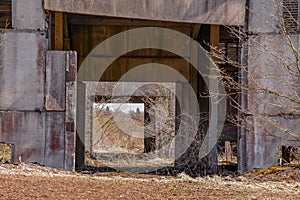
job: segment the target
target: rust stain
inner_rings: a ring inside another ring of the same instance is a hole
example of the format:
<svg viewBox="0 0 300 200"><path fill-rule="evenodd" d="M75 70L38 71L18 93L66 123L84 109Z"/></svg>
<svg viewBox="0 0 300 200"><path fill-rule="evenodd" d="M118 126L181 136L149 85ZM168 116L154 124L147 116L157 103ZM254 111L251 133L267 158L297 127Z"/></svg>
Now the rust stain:
<svg viewBox="0 0 300 200"><path fill-rule="evenodd" d="M66 131L69 132L74 132L75 130L75 123L73 122L67 122L66 125Z"/></svg>
<svg viewBox="0 0 300 200"><path fill-rule="evenodd" d="M39 44L38 49L38 57L36 58L37 60L38 73L38 77L44 77L44 68L45 52L45 47L44 40L40 40L38 46ZM39 90L39 92L43 92L41 91Z"/></svg>
<svg viewBox="0 0 300 200"><path fill-rule="evenodd" d="M61 149L60 143L60 139L59 134L57 131L52 131L51 134L49 144L50 150L51 148L51 153L55 154L55 153Z"/></svg>

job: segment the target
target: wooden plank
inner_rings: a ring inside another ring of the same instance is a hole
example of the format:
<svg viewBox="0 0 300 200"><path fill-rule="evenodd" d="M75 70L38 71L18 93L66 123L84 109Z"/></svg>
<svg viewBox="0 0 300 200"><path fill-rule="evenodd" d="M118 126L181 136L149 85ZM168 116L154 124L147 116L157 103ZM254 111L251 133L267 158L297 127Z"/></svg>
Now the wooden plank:
<svg viewBox="0 0 300 200"><path fill-rule="evenodd" d="M64 47L64 50L67 51L71 49L70 46L70 39L69 30L68 21L67 14L64 14L63 17L64 17L63 24L64 24L63 26L63 30L64 34L63 32L64 37L63 35L64 39L63 43Z"/></svg>
<svg viewBox="0 0 300 200"><path fill-rule="evenodd" d="M132 19L112 18L107 17L107 18L100 17L96 16L86 16L70 15L69 13L68 18L70 26L71 25L82 25L103 26L154 26L175 27L187 27L191 28L192 24L188 23L168 22L156 21L148 20Z"/></svg>
<svg viewBox="0 0 300 200"><path fill-rule="evenodd" d="M210 43L213 47L217 47L219 46L220 36L220 26L218 25L211 25L210 38Z"/></svg>
<svg viewBox="0 0 300 200"><path fill-rule="evenodd" d="M55 12L54 15L54 50L63 50L63 32L63 13L59 12Z"/></svg>
<svg viewBox="0 0 300 200"><path fill-rule="evenodd" d="M227 164L229 164L231 160L231 155L232 153L231 148L230 141L225 141L225 160Z"/></svg>
<svg viewBox="0 0 300 200"><path fill-rule="evenodd" d="M209 154L209 166L211 173L215 174L218 170L218 161L217 144L213 144L215 143L213 141L209 141L209 144L215 145L210 147L211 149L210 153ZM220 38L220 26L216 25L211 25L210 28L210 45L211 45L210 49L211 53L213 51L213 47L218 47ZM209 82L209 88L214 88L215 91L218 91L218 84L214 79L210 79ZM218 112L217 108L213 109L213 107L210 111L210 116L217 117L218 113ZM217 125L213 123L215 125L208 127L212 130L210 134L211 134L216 131L217 131ZM214 136L210 136L208 137L212 140L215 139ZM211 65L211 69L215 66ZM216 60L216 58L211 58L214 60Z"/></svg>
<svg viewBox="0 0 300 200"><path fill-rule="evenodd" d="M201 24L195 24L193 27L192 35L191 35L194 40L195 38L195 41L198 37L199 32L201 27Z"/></svg>

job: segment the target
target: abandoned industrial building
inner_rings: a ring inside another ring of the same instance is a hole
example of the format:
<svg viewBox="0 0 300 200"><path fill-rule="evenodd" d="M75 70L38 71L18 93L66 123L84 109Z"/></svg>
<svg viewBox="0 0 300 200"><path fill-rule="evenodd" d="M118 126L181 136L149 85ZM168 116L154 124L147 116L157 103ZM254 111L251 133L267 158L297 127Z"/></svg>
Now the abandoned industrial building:
<svg viewBox="0 0 300 200"><path fill-rule="evenodd" d="M89 167L150 172L159 169L169 169L176 173L184 171L193 175L213 174L218 172L220 163L224 165L234 163L240 173L254 169L278 165L287 148L289 156L283 156L285 162L299 161L299 156L291 156L291 149L300 146L300 120L299 7L298 0L163 0L81 0L0 0L0 141L3 146L8 145L11 149L11 162L36 162L47 166L69 170L82 169ZM220 94L221 98L215 101L210 88L227 91ZM211 77L216 65L222 69L216 72L220 77ZM194 43L201 46L200 50L193 48ZM194 107L194 98L198 106ZM181 75L172 76L175 72Z"/></svg>

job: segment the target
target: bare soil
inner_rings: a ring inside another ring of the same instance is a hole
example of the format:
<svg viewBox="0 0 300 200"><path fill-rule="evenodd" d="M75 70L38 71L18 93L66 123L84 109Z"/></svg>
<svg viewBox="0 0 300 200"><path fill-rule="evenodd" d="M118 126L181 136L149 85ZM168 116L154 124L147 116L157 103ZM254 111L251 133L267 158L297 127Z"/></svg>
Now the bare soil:
<svg viewBox="0 0 300 200"><path fill-rule="evenodd" d="M12 165L6 164L0 165L0 199L300 199L300 170L288 168L286 169L272 169L268 171L256 171L245 175L232 177L228 176L220 177L220 176L193 178L181 174L176 177L171 177L123 173L99 173L87 174L76 172L68 172L61 170L44 167L37 165L20 163L19 165Z"/></svg>

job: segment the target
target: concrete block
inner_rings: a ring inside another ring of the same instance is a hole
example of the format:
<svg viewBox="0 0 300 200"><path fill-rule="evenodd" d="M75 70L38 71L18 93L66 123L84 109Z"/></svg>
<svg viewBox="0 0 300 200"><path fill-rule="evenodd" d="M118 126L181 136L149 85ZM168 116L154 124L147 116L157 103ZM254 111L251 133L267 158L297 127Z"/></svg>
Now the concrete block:
<svg viewBox="0 0 300 200"><path fill-rule="evenodd" d="M23 29L28 30L45 30L46 26L46 18L45 13L43 7L43 1L41 0L13 0L12 13L13 22L12 22L14 30L15 29L19 29L19 30Z"/></svg>
<svg viewBox="0 0 300 200"><path fill-rule="evenodd" d="M0 112L0 141L13 143L15 146L14 158L14 162L17 163L20 157L23 162L34 162L43 163L44 149L44 141L45 115L41 113L37 112Z"/></svg>
<svg viewBox="0 0 300 200"><path fill-rule="evenodd" d="M277 77L268 78L260 79L256 79L255 82L253 80L249 80L251 88L256 88L260 87L266 89L270 91L270 93L257 89L251 90L248 94L248 103L250 111L255 113L272 115L289 114L295 114L300 112L300 107L299 103L295 103L295 101L299 101L300 89L298 85L300 78L295 78L295 80L290 80L284 76L279 76Z"/></svg>
<svg viewBox="0 0 300 200"><path fill-rule="evenodd" d="M43 164L44 164L50 167L59 168L64 168L64 164L65 142L65 126L64 121L65 117L65 113L61 113L57 112L55 113L46 113L45 116L46 124L45 122L46 127L45 134L45 153L44 160Z"/></svg>
<svg viewBox="0 0 300 200"><path fill-rule="evenodd" d="M277 146L300 146L300 134L299 129L300 119L299 117L287 116L286 117L282 116L283 117L258 117L254 118L254 123L256 127L256 131L258 135L261 135L266 134L272 137L274 137L272 142L277 144Z"/></svg>
<svg viewBox="0 0 300 200"><path fill-rule="evenodd" d="M45 41L44 37L37 33L33 33L16 31L11 30L6 33L0 34L0 39L3 40L0 50L0 54L2 58L0 71L0 110L26 110L30 111L37 110L43 110L44 106L44 83L45 77L44 72L45 68L44 63L45 57L44 53L45 45Z"/></svg>
<svg viewBox="0 0 300 200"><path fill-rule="evenodd" d="M292 41L292 45L287 44L287 38L279 35L262 34L257 36L250 36L249 41L249 47L248 74L249 86L251 89L248 94L249 106L250 110L257 113L275 115L284 113L289 114L299 112L299 104L295 103L288 99L299 100L299 96L300 92L299 87L299 83L300 79L297 75L296 58L293 52L293 48L298 50L299 46L299 36L295 35L291 36ZM259 89L260 88L266 89L272 92L278 93L278 95L264 92ZM287 97L282 97L283 94Z"/></svg>
<svg viewBox="0 0 300 200"><path fill-rule="evenodd" d="M261 78L281 76L286 76L287 78L292 75L287 66L293 71L297 71L296 66L296 60L295 56L293 52L293 47L287 43L288 40L284 36L271 34L263 34L256 36L249 36L249 56L248 62L249 76L257 78ZM295 49L299 48L299 35L291 35L292 43Z"/></svg>
<svg viewBox="0 0 300 200"><path fill-rule="evenodd" d="M249 127L248 132L246 136L247 147L246 154L241 155L245 161L247 166L245 171L249 171L258 168L265 168L273 166L278 164L278 146L300 146L300 140L295 140L295 137L292 137L288 132L283 130L284 129L288 130L296 135L300 138L299 129L300 118L270 117L262 116L260 117L248 117L248 122Z"/></svg>
<svg viewBox="0 0 300 200"><path fill-rule="evenodd" d="M278 32L278 28L280 24L280 19L278 14L280 8L276 5L275 1L255 0L250 0L249 7L249 31L252 33L265 33Z"/></svg>
<svg viewBox="0 0 300 200"><path fill-rule="evenodd" d="M48 51L46 57L46 93L45 106L46 110L51 111L64 111L65 109L66 92L65 88L66 66L66 52L62 51Z"/></svg>

